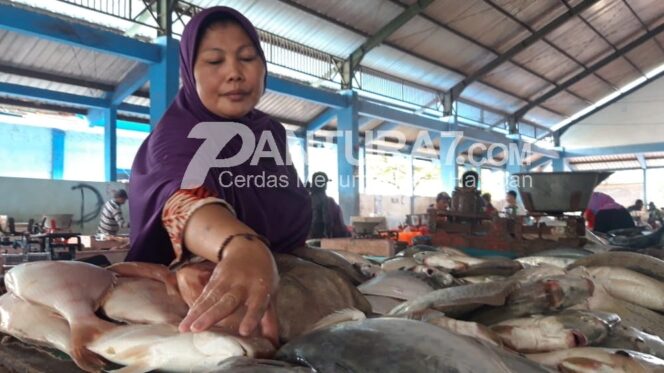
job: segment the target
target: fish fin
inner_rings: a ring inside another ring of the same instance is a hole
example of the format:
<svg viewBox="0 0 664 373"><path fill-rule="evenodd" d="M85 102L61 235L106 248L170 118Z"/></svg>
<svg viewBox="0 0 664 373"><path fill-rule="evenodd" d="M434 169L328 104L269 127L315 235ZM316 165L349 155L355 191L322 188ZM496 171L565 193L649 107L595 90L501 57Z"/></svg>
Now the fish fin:
<svg viewBox="0 0 664 373"><path fill-rule="evenodd" d="M100 356L87 349L87 345L91 343L103 333L117 327L117 325L100 319L95 316L91 319L70 324L71 332L70 340L71 346L71 356L75 363L81 368L89 372L98 371L105 365Z"/></svg>
<svg viewBox="0 0 664 373"><path fill-rule="evenodd" d="M148 363L138 363L114 370L108 371L108 373L145 373L149 372L158 368L159 367L155 367Z"/></svg>
<svg viewBox="0 0 664 373"><path fill-rule="evenodd" d="M332 313L324 317L317 322L310 328L309 332L325 328L337 324L348 321L358 321L366 319L366 315L361 311L357 309L353 308L349 308L341 310Z"/></svg>

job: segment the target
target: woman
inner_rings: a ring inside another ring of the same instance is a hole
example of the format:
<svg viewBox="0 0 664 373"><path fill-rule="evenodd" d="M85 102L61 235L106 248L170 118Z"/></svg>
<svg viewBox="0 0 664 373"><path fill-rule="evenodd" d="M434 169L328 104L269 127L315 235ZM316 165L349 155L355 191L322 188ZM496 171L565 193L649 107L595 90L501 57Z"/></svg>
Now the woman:
<svg viewBox="0 0 664 373"><path fill-rule="evenodd" d="M623 206L619 204L610 196L600 192L594 192L591 196L591 198L587 208L584 212L584 216L588 228L597 232L606 233L612 230L634 227L634 223L628 211Z"/></svg>
<svg viewBox="0 0 664 373"><path fill-rule="evenodd" d="M256 30L246 18L231 8L215 7L204 10L189 21L182 36L180 50L182 88L160 122L139 149L132 168L130 212L132 224L131 249L126 260L159 263L175 266L196 255L216 264L209 281L180 325L180 331L202 331L237 312L244 312L239 328L240 335L248 336L260 325L263 335L276 341L277 327L275 313L270 301L278 283L278 275L271 252L287 252L303 244L308 234L311 217L310 199L294 168L270 158L261 158L253 165L248 161L238 166L210 168L201 186L183 184L184 174L206 139L189 137L191 130L201 122L233 122L238 126L247 126L257 139L266 133L274 138L280 157L284 160L287 150L284 126L254 108L265 90L267 67ZM224 146L214 150L218 159L227 159L237 154L243 146L255 147L236 135ZM279 185L252 182L261 178L279 177ZM233 182L238 175L244 177L244 183Z"/></svg>

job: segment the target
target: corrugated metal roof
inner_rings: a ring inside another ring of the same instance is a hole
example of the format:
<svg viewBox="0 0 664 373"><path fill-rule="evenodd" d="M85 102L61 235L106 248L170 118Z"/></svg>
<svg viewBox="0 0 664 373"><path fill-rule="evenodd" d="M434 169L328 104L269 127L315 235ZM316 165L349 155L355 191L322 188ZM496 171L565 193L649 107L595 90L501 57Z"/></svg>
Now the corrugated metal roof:
<svg viewBox="0 0 664 373"><path fill-rule="evenodd" d="M493 51L503 52L520 43L534 31L541 28L568 11L565 2L558 0L518 1L496 0L436 0L420 15L416 16L387 38L387 43L371 50L361 62L364 66L441 91L447 90L465 78L454 70L470 74L494 59L497 55ZM621 47L643 34L646 29L632 11L651 29L664 21L664 0L602 0L592 6L568 21L535 44L514 56L513 62L524 65L525 69L507 61L466 88L461 97L502 112L514 112L535 98L584 69L574 58L587 66L614 52L614 47ZM260 29L344 59L367 39L365 34L373 34L402 12L405 5L410 5L415 0L283 0L193 0L192 3L205 7L216 5L232 6L244 14ZM40 71L114 85L136 64L132 61L0 30L0 62ZM638 77L640 70L647 72L664 62L664 47L651 41L627 54L630 61L619 59L572 86L569 90L582 98L562 92L528 113L524 118L548 127L563 119L559 114L570 115L590 105L584 99L594 102L604 97ZM261 104L270 114L299 123L307 122L324 109L293 98L266 95ZM480 114L478 108L462 107L458 110L472 120L493 124L504 115L487 112ZM60 84L45 88L83 94L81 88ZM143 106L149 103L146 98L132 97L125 101ZM44 82L22 81L16 84L43 86ZM297 68L297 58L293 57L290 68ZM569 1L570 7L579 4L582 0ZM664 46L664 33L657 38Z"/></svg>
<svg viewBox="0 0 664 373"><path fill-rule="evenodd" d="M9 83L23 86L43 89L53 91L91 97L102 97L105 93L105 92L95 89L73 85L65 84L39 79L29 78L21 76L0 73L0 82L5 83Z"/></svg>
<svg viewBox="0 0 664 373"><path fill-rule="evenodd" d="M302 11L279 1L269 0L252 0L248 1L226 0L194 0L192 3L206 7L217 5L224 5L233 7L241 12L258 28L278 35L288 39L339 57L346 57L364 42L365 38L357 34L330 23L314 18Z"/></svg>
<svg viewBox="0 0 664 373"><path fill-rule="evenodd" d="M125 74L135 66L135 62L117 57L42 39L0 29L0 62L6 63L43 72L51 72L55 74L85 79L105 83L118 83Z"/></svg>
<svg viewBox="0 0 664 373"><path fill-rule="evenodd" d="M303 100L288 96L278 94L267 91L262 97L257 106L257 109L282 120L291 121L295 124L306 123L311 121L325 109L325 106L319 105Z"/></svg>

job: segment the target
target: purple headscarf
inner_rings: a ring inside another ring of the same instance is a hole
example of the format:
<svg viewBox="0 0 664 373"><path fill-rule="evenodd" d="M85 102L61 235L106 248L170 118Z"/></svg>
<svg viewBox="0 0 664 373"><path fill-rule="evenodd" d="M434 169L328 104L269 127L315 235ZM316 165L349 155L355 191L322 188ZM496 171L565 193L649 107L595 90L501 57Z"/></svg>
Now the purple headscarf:
<svg viewBox="0 0 664 373"><path fill-rule="evenodd" d="M197 46L204 28L211 20L223 17L234 19L242 27L254 44L264 63L265 59L255 28L242 14L228 7L214 7L205 10L193 17L185 27L180 46L180 73L183 85L176 98L155 128L140 147L132 166L129 194L131 225L131 248L126 260L170 264L175 257L171 242L162 222L161 216L165 203L181 186L182 180L190 161L204 140L188 137L189 133L196 124L206 121L228 121L205 108L196 91L196 84L193 71ZM211 168L202 186L227 202L235 209L238 219L269 239L272 251L279 252L289 251L303 244L308 234L311 221L311 205L310 198L292 165L278 165L272 158L261 158L257 165L250 165L248 161L238 166L227 168ZM269 131L274 139L282 159L286 160L287 148L287 139L284 127L264 113L254 109L242 118L231 120L248 126L258 139L263 131ZM229 171L234 175L272 175L288 182L275 187L259 185L255 182L248 186L228 186L219 182L222 171ZM237 153L242 145L241 139L236 135L219 153L218 158L229 158Z"/></svg>
<svg viewBox="0 0 664 373"><path fill-rule="evenodd" d="M590 201L588 205L588 209L592 211L593 214L597 214L598 211L604 210L619 209L623 208L623 206L615 202L613 198L606 194L599 192L593 192Z"/></svg>

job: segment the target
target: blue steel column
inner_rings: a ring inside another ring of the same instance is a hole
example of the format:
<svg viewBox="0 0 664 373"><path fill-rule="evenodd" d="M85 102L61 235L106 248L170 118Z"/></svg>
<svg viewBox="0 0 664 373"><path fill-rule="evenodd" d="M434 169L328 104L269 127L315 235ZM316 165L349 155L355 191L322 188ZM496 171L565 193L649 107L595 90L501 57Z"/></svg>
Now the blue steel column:
<svg viewBox="0 0 664 373"><path fill-rule="evenodd" d="M161 47L162 57L161 61L151 65L149 70L150 82L150 122L153 128L159 121L177 94L179 87L179 42L171 37L163 36L156 39L156 44Z"/></svg>
<svg viewBox="0 0 664 373"><path fill-rule="evenodd" d="M104 136L104 169L105 181L117 181L117 107L111 107L111 108L103 110Z"/></svg>
<svg viewBox="0 0 664 373"><path fill-rule="evenodd" d="M302 147L304 164L303 173L304 173L301 177L304 184L305 186L308 179L309 181L309 156L308 147L309 145L307 136L305 134L305 137L300 140L301 142Z"/></svg>
<svg viewBox="0 0 664 373"><path fill-rule="evenodd" d="M522 164L520 157L523 152L524 144L522 141L514 141L509 144L506 167L507 179L508 181L505 185L506 191L511 189L515 189L513 185L516 181L514 174L527 171ZM513 149L516 144L518 155L514 153Z"/></svg>
<svg viewBox="0 0 664 373"><path fill-rule="evenodd" d="M64 156L65 136L65 132L61 130L55 128L51 130L52 135L52 168L51 179L63 179L64 169Z"/></svg>
<svg viewBox="0 0 664 373"><path fill-rule="evenodd" d="M345 224L350 224L350 217L359 215L359 196L358 167L357 163L359 150L359 143L358 124L359 118L357 102L357 94L354 92L349 92L350 99L349 101L350 105L344 108L338 110L337 124L337 128L340 133L337 144L339 203L343 212Z"/></svg>
<svg viewBox="0 0 664 373"><path fill-rule="evenodd" d="M554 158L552 161L552 168L553 172L560 172L565 171L565 160L563 156L564 152L560 151L560 157L556 159ZM560 147L560 136L561 135L556 132L554 135L554 146L556 147Z"/></svg>
<svg viewBox="0 0 664 373"><path fill-rule="evenodd" d="M444 136L446 137L440 136L440 149L439 160L441 172L441 177L443 188L443 190L451 194L458 183L458 175L457 158L459 157L460 153L454 137Z"/></svg>

